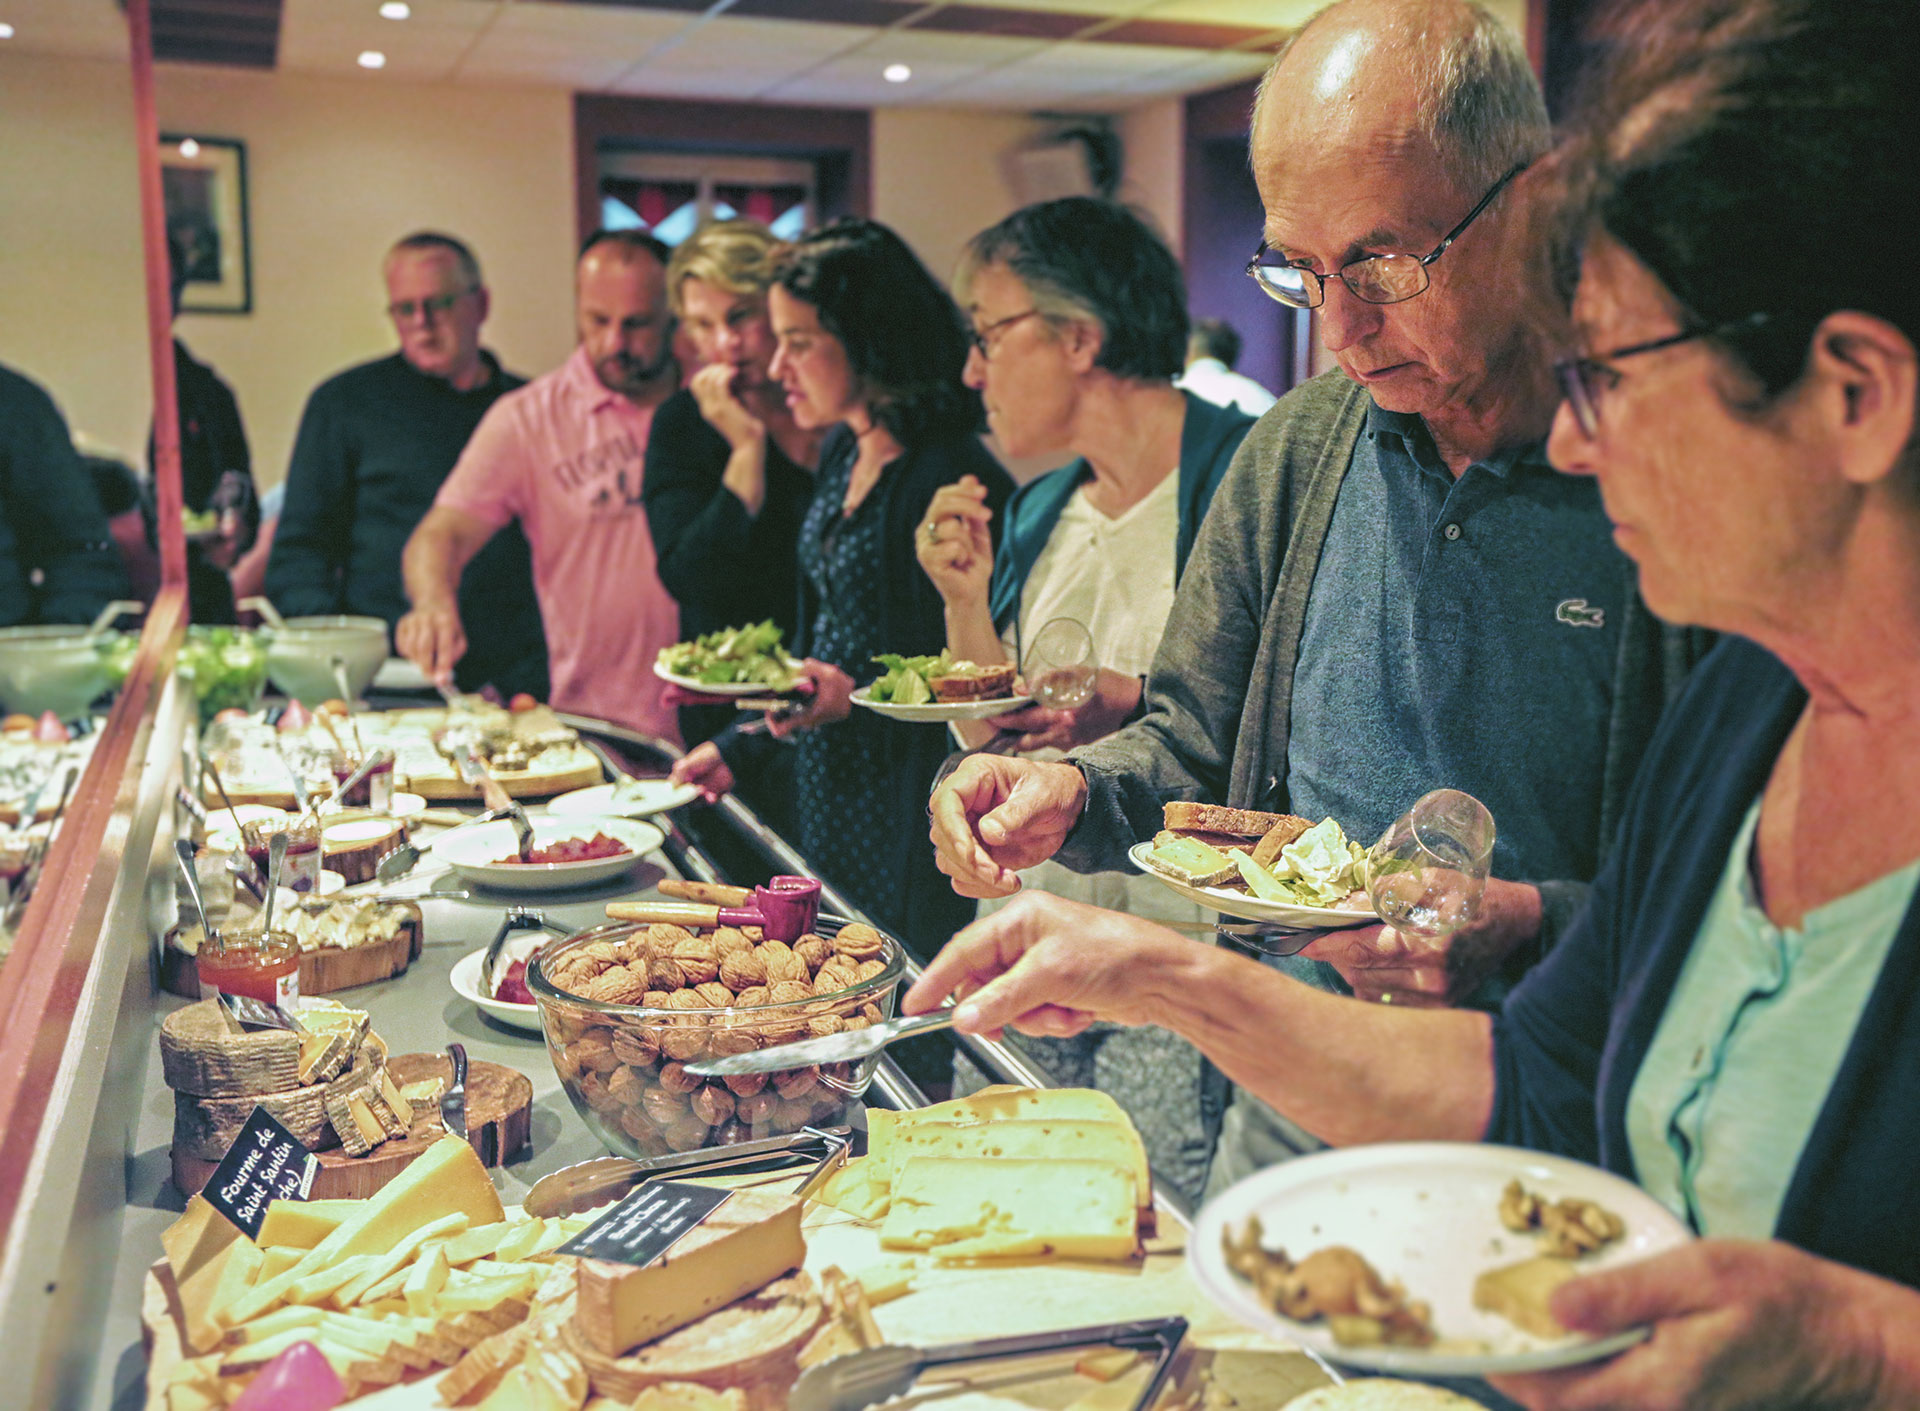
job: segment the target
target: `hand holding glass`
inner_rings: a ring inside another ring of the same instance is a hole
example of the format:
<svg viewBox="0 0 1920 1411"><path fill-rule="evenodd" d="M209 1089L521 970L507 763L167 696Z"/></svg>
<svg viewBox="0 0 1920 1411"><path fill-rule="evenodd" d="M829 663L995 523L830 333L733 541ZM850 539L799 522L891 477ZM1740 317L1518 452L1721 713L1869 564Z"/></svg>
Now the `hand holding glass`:
<svg viewBox="0 0 1920 1411"><path fill-rule="evenodd" d="M1099 669L1091 635L1087 627L1075 619L1063 617L1050 620L1037 631L1026 649L1023 667L1029 691L1038 704L1050 709L1071 710L1087 704L1094 696Z"/></svg>
<svg viewBox="0 0 1920 1411"><path fill-rule="evenodd" d="M1433 941L1440 940L1476 919L1483 899L1495 833L1494 819L1484 805L1473 796L1457 790L1443 789L1430 792L1386 829L1370 851L1367 862L1367 890L1378 916L1395 931Z"/></svg>

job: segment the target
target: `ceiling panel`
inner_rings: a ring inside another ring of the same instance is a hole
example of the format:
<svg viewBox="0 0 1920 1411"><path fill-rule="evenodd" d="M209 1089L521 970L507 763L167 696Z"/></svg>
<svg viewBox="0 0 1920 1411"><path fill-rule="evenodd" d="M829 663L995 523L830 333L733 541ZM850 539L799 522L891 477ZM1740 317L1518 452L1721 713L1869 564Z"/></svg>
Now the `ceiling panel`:
<svg viewBox="0 0 1920 1411"><path fill-rule="evenodd" d="M15 53L33 53L124 60L128 57L128 33L126 21L114 0L0 0L0 18L15 27L15 37L0 43L0 57Z"/></svg>
<svg viewBox="0 0 1920 1411"><path fill-rule="evenodd" d="M475 41L475 32L466 28L384 21L370 11L363 18L349 13L355 6L329 4L322 6L308 1L290 6L283 19L280 49L280 66L290 70L327 73L366 73L370 79L387 74L415 81L450 77L462 56ZM378 72L360 69L357 56L370 49L385 54L387 63Z"/></svg>
<svg viewBox="0 0 1920 1411"><path fill-rule="evenodd" d="M1201 22L1269 30L1290 29L1296 27L1325 5L1325 0L1157 0L1142 16L1149 19Z"/></svg>

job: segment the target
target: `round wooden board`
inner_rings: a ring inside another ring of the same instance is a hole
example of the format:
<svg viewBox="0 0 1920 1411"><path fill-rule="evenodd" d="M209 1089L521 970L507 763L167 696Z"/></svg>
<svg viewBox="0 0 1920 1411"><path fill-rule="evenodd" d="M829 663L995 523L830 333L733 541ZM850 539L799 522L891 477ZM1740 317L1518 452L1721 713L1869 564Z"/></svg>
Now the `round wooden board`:
<svg viewBox="0 0 1920 1411"><path fill-rule="evenodd" d="M562 770L549 772L499 770L493 776L508 796L516 798L545 797L605 782L605 771L597 761L586 755L578 765ZM479 789L454 776L433 776L411 775L408 780L409 790L429 800L477 800L481 797Z"/></svg>
<svg viewBox="0 0 1920 1411"><path fill-rule="evenodd" d="M404 974L421 952L422 928L418 919L405 924L392 940L343 950L330 948L301 954L300 989L302 995L321 995L381 981ZM160 984L170 993L190 999L202 998L195 959L173 945L171 931L163 947Z"/></svg>
<svg viewBox="0 0 1920 1411"><path fill-rule="evenodd" d="M367 1198L375 1193L420 1156L444 1134L437 1103L417 1106L409 1136L384 1143L365 1156L352 1156L337 1147L315 1153L319 1162L309 1199ZM531 1080L513 1069L483 1061L469 1063L467 1082L469 1142L481 1154L484 1129L494 1128L495 1165L517 1154L530 1140L533 1091ZM450 1062L444 1053L411 1053L391 1056L387 1069L397 1087L434 1077L450 1082ZM172 1153L173 1183L187 1196L197 1193L208 1181L219 1163Z"/></svg>

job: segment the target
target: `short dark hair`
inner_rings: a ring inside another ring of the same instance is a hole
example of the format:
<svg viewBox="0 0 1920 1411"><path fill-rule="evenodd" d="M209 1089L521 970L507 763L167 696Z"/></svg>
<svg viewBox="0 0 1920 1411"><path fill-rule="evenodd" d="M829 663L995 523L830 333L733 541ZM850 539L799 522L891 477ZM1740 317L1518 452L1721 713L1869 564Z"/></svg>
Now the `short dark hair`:
<svg viewBox="0 0 1920 1411"><path fill-rule="evenodd" d="M612 228L602 227L592 232L581 245L577 258L581 260L598 247L608 245L619 247L630 258L635 253L644 252L652 256L664 268L672 258L672 249L657 237L637 228Z"/></svg>
<svg viewBox="0 0 1920 1411"><path fill-rule="evenodd" d="M1193 321L1189 340L1190 350L1202 357L1214 358L1230 369L1237 365L1243 346L1241 337L1231 324L1223 320L1211 318L1200 318Z"/></svg>
<svg viewBox="0 0 1920 1411"><path fill-rule="evenodd" d="M483 284L480 264L468 245L457 238L444 233L430 230L421 230L402 237L389 249L388 256L401 251L419 251L442 250L453 255L468 283L477 288Z"/></svg>
<svg viewBox="0 0 1920 1411"><path fill-rule="evenodd" d="M774 283L816 309L822 326L843 344L855 379L875 421L907 445L935 436L978 431L983 417L979 397L961 381L970 348L961 315L951 297L896 232L876 222L848 216L786 247L774 266Z"/></svg>
<svg viewBox="0 0 1920 1411"><path fill-rule="evenodd" d="M1179 376L1185 361L1188 325L1184 279L1172 252L1142 217L1122 205L1090 197L1070 197L1025 207L973 237L965 250L955 284L964 299L976 272L990 265L1002 265L1023 281L1041 313L1054 322L1083 319L1100 326L1103 344L1095 365L1122 377L1161 381Z"/></svg>
<svg viewBox="0 0 1920 1411"><path fill-rule="evenodd" d="M1903 239L1913 229L1920 178L1920 126L1910 86L1920 66L1920 35L1910 0L1757 0L1737 7L1661 2L1641 5L1607 42L1615 56L1579 125L1595 185L1584 208L1591 222L1652 271L1693 326L1720 330L1712 340L1772 399L1796 383L1805 371L1813 332L1829 313L1851 309L1884 318L1920 345L1920 282L1893 274L1889 260L1872 254L1872 242Z"/></svg>

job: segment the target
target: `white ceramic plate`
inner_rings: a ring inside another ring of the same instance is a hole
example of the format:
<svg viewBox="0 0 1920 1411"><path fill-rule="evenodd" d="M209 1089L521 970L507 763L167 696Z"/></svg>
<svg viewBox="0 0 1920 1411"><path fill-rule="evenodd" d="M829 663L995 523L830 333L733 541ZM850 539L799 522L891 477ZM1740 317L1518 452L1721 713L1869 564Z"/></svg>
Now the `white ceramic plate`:
<svg viewBox="0 0 1920 1411"><path fill-rule="evenodd" d="M1154 844L1141 841L1129 850L1128 857L1137 868L1185 898L1211 910L1241 919L1303 929L1338 929L1377 922L1378 917L1372 910L1305 906L1266 901L1247 892L1218 887L1196 886L1174 878L1156 869L1147 858Z"/></svg>
<svg viewBox="0 0 1920 1411"><path fill-rule="evenodd" d="M370 686L372 690L401 692L431 690L432 683L415 663L402 656L390 656L380 666Z"/></svg>
<svg viewBox="0 0 1920 1411"><path fill-rule="evenodd" d="M869 695L870 688L862 688L851 695L854 704L894 720L930 723L983 720L1018 710L1032 703L1031 695L1019 694L982 700L905 704L873 701Z"/></svg>
<svg viewBox="0 0 1920 1411"><path fill-rule="evenodd" d="M505 820L470 827L444 836L436 845L433 853L469 882L481 886L514 891L542 891L590 885L618 877L630 870L641 856L661 846L666 836L658 826L644 821L593 815L532 819L536 848L567 839L588 838L601 831L627 844L628 854L573 863L551 864L502 863L498 860L515 852L516 842L512 825Z"/></svg>
<svg viewBox="0 0 1920 1411"><path fill-rule="evenodd" d="M1625 1237L1580 1264L1588 1271L1631 1262L1686 1243L1691 1237L1679 1220L1631 1182L1583 1163L1515 1148L1469 1143L1389 1143L1317 1153L1264 1170L1234 1185L1202 1208L1188 1245L1188 1264L1197 1282L1216 1307L1255 1331L1308 1346L1332 1361L1377 1371L1429 1376L1480 1376L1564 1367L1612 1354L1643 1339L1644 1329L1604 1338L1538 1339L1498 1316L1473 1308L1472 1287L1479 1273L1535 1256L1535 1238L1506 1230L1497 1216L1502 1190L1514 1178L1549 1201L1575 1195L1596 1201L1623 1218ZM1400 1280L1412 1298L1430 1303L1439 1341L1432 1347L1340 1347L1324 1323L1300 1324L1263 1306L1250 1285L1226 1267L1222 1233L1240 1229L1251 1214L1260 1216L1264 1245L1301 1258L1328 1245L1346 1245L1363 1255L1386 1280Z"/></svg>
<svg viewBox="0 0 1920 1411"><path fill-rule="evenodd" d="M543 1031L537 1004L512 1003L496 999L482 991L479 971L486 952L483 947L471 952L459 960L452 969L450 980L455 991L491 1017L503 1023L539 1036ZM543 931L510 938L504 948L498 965L503 969L510 961L530 957L550 936Z"/></svg>
<svg viewBox="0 0 1920 1411"><path fill-rule="evenodd" d="M782 694L766 682L711 683L675 674L656 664L653 673L660 679L689 692L722 697L764 697Z"/></svg>
<svg viewBox="0 0 1920 1411"><path fill-rule="evenodd" d="M665 778L629 779L623 792L623 800L616 804L614 795L616 784L603 784L566 793L548 801L547 812L555 817L585 814L633 818L643 818L690 804L700 798L700 791L692 785L675 785Z"/></svg>

